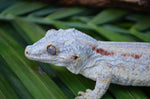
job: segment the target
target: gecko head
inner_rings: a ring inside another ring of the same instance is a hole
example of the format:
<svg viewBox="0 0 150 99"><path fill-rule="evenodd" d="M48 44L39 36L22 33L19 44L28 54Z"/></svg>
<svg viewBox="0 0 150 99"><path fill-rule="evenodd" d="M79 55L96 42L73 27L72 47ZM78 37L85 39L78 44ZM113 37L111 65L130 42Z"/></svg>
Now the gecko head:
<svg viewBox="0 0 150 99"><path fill-rule="evenodd" d="M25 54L28 59L34 60L42 62L54 64L57 66L63 66L67 67L70 71L76 74L80 72L81 69L85 66L88 61L89 57L93 54L92 48L91 48L90 44L96 44L97 41L91 37L75 29L71 29L63 30L61 29L57 30L51 29L53 30L49 30L44 37L32 45L28 45L25 50Z"/></svg>

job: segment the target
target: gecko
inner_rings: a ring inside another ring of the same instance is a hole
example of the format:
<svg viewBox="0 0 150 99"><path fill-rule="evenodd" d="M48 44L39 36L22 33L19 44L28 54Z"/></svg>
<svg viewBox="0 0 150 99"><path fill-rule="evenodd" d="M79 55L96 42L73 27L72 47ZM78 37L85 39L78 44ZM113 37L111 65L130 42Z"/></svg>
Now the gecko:
<svg viewBox="0 0 150 99"><path fill-rule="evenodd" d="M84 33L79 31L74 28L70 29L63 30L63 29L56 30L54 29L48 30L44 37L32 45L28 45L25 49L25 55L28 59L53 64L57 66L62 66L66 67L69 71L75 74L80 74L86 77L95 81L96 81L95 87L93 90L89 89L86 90L86 92L80 91L78 92L79 96L78 96L74 99L100 99L104 95L108 88L110 84L111 83L128 86L150 86L150 43L134 42L121 42L103 41L99 41Z"/></svg>

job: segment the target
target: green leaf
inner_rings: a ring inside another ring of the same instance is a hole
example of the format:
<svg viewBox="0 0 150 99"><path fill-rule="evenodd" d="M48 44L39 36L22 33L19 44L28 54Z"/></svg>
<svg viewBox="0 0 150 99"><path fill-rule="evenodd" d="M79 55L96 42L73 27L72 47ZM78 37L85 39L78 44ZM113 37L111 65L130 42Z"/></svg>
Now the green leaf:
<svg viewBox="0 0 150 99"><path fill-rule="evenodd" d="M45 31L38 25L32 23L24 22L19 20L15 20L15 22L13 22L13 26L17 29L20 25L20 28L18 30L21 36L25 38L25 39L29 37L29 40L33 41L34 42L35 42L45 35L46 31ZM28 34L23 34L26 33ZM22 30L22 34L21 32ZM21 28L23 29L20 29Z"/></svg>
<svg viewBox="0 0 150 99"><path fill-rule="evenodd" d="M23 2L16 2L16 3L10 6L6 9L4 11L3 10L1 14L3 15L8 14L13 12L11 11L15 12L13 11L24 5L26 4Z"/></svg>
<svg viewBox="0 0 150 99"><path fill-rule="evenodd" d="M30 12L41 8L45 6L44 4L38 3L29 3L31 4L24 2L19 2L21 3L16 3L16 4L6 9L2 12L2 15L9 14L7 15L12 15L10 14L14 15L18 15L25 14Z"/></svg>
<svg viewBox="0 0 150 99"><path fill-rule="evenodd" d="M123 10L113 9L108 9L104 10L94 17L89 23L96 24L101 24L116 20L117 19L118 19L124 15L127 14L127 11Z"/></svg>
<svg viewBox="0 0 150 99"><path fill-rule="evenodd" d="M1 80L0 81L1 81L0 84L1 87L0 87L3 92L4 92L6 98L7 97L8 99L12 98L10 99L19 99L19 97L24 99L27 98L33 99L33 97L31 95L20 81L11 70L8 66L8 63L7 65L5 61L2 57L1 55L0 57L0 66L1 64L0 68L0 72L5 76L5 78L0 75ZM13 89L14 87L14 91Z"/></svg>
<svg viewBox="0 0 150 99"><path fill-rule="evenodd" d="M150 28L150 16L145 16L147 17L144 17L134 25L133 26L132 28L136 29L140 31L142 31Z"/></svg>
<svg viewBox="0 0 150 99"><path fill-rule="evenodd" d="M33 16L31 17L36 16L42 16L47 15L51 13L55 12L62 9L62 8L57 7L59 8L57 8L52 6L51 8L49 5L49 7L42 9L40 9L34 12L29 14L28 17L29 17Z"/></svg>
<svg viewBox="0 0 150 99"><path fill-rule="evenodd" d="M103 28L108 30L114 32L125 34L129 34L131 32L129 30L122 28L118 27L118 26L106 24L106 25L101 26L103 27Z"/></svg>
<svg viewBox="0 0 150 99"><path fill-rule="evenodd" d="M113 32L105 29L99 26L97 26L93 24L89 24L91 23L87 24L92 27L94 30L95 28L95 32L96 31L100 34L107 38L108 39L112 41L135 41L131 39L132 38L126 37L118 33Z"/></svg>
<svg viewBox="0 0 150 99"><path fill-rule="evenodd" d="M140 39L146 42L150 42L150 38L149 34L145 34L136 30L137 29L131 28L130 30L131 34Z"/></svg>
<svg viewBox="0 0 150 99"><path fill-rule="evenodd" d="M146 93L142 92L139 88L132 87L134 88L129 88L129 90L131 93L135 98L136 99L150 99L144 94Z"/></svg>
<svg viewBox="0 0 150 99"><path fill-rule="evenodd" d="M76 14L78 14L86 10L86 9L74 7L72 8L68 8L62 9L62 10L52 14L46 17L46 19L50 20L49 19L51 20L56 19L54 20L59 19L60 19L64 18L75 15Z"/></svg>
<svg viewBox="0 0 150 99"><path fill-rule="evenodd" d="M119 86L111 85L110 88L110 90L114 95L116 99L135 99L130 92L126 89L122 87L120 88ZM115 91L114 92L114 90L115 90Z"/></svg>
<svg viewBox="0 0 150 99"><path fill-rule="evenodd" d="M0 99L6 99L6 98L1 90L0 91Z"/></svg>
<svg viewBox="0 0 150 99"><path fill-rule="evenodd" d="M0 12L7 8L9 6L13 4L15 3L12 1L7 2L9 1L2 1L4 0L0 1Z"/></svg>
<svg viewBox="0 0 150 99"><path fill-rule="evenodd" d="M7 79L5 79L5 77L0 73L0 77L1 79L0 79L0 90L2 91L0 92L2 95L0 96L1 98L0 99L2 99L5 98L6 99L7 96L7 99L10 99L11 98L11 99L19 99L19 98L13 89L12 86L9 84L9 82L7 81ZM2 92L4 92L2 93ZM1 97L1 96L3 96ZM3 97L3 98L2 98Z"/></svg>

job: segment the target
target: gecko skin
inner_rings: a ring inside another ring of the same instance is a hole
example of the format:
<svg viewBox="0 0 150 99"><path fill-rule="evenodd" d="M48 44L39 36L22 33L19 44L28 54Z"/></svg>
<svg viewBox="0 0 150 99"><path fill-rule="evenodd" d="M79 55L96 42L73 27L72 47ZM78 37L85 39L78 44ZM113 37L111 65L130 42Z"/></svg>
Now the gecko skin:
<svg viewBox="0 0 150 99"><path fill-rule="evenodd" d="M87 35L75 29L69 29L65 30L61 29L57 30L51 29L53 30L49 30L43 38L32 45L27 46L25 50L25 53L26 57L32 60L40 61L42 62L54 64L58 66L64 66L70 71L75 74L80 74L97 82L96 83L94 90L87 89L86 92L79 92L79 96L76 97L76 99L98 99L102 97L103 95L107 90L111 82L112 83L123 85L142 86L150 86L150 43L128 42L110 42L98 41Z"/></svg>

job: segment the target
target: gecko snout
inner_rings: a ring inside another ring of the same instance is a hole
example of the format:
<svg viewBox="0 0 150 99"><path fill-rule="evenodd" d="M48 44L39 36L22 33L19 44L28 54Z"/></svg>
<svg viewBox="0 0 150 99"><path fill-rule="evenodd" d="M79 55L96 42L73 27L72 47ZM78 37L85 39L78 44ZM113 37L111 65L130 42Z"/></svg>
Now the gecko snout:
<svg viewBox="0 0 150 99"><path fill-rule="evenodd" d="M33 50L31 45L28 45L25 49L25 55L27 56L32 54L35 53L34 50Z"/></svg>
<svg viewBox="0 0 150 99"><path fill-rule="evenodd" d="M28 45L25 49L25 55L29 54L30 45L29 47Z"/></svg>
<svg viewBox="0 0 150 99"><path fill-rule="evenodd" d="M44 49L43 50L43 46L37 47L32 45L28 45L25 49L25 55L30 57L31 56L39 56L45 53L46 53Z"/></svg>

